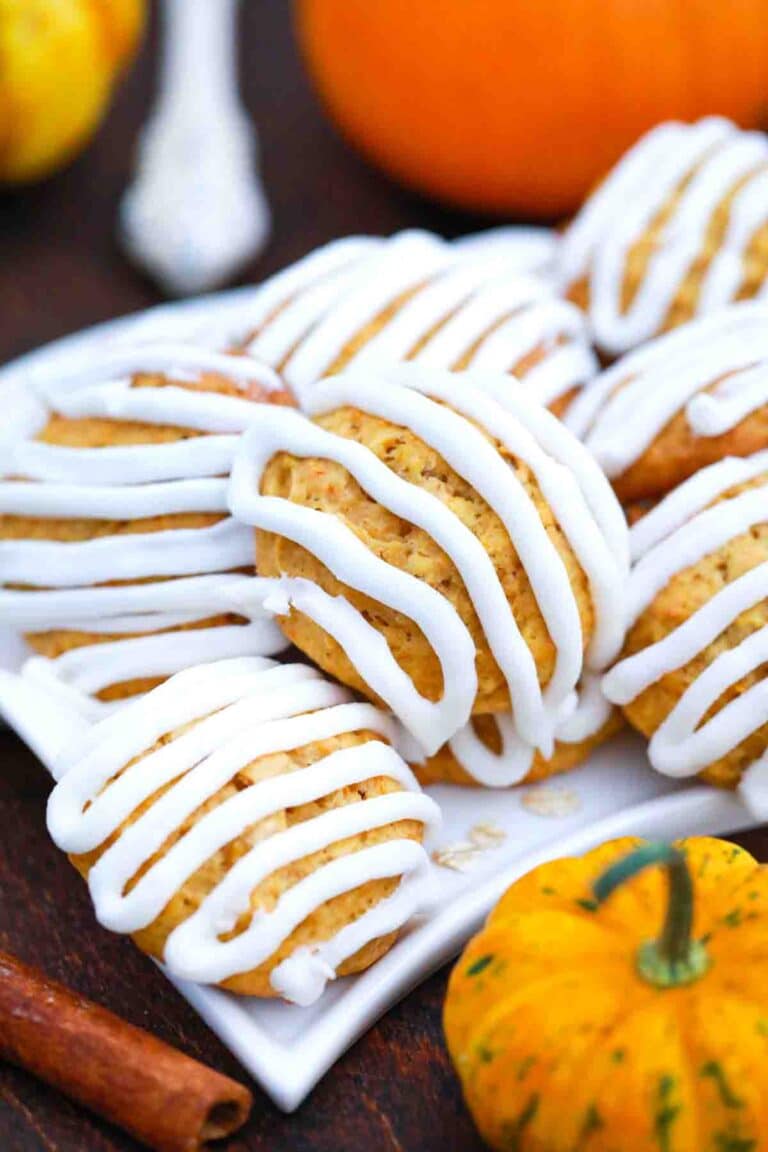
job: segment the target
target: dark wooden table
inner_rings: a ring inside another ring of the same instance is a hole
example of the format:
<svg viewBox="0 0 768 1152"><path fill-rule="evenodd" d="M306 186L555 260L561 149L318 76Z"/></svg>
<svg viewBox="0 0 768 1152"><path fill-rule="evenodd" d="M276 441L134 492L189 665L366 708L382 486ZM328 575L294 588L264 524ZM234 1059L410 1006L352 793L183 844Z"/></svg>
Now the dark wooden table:
<svg viewBox="0 0 768 1152"><path fill-rule="evenodd" d="M90 150L67 171L42 186L0 196L0 362L69 331L155 303L159 294L124 262L113 238L117 202L129 176L137 132L147 111L152 87L156 37L151 35L140 60L120 93L106 125ZM243 1076L237 1064L185 1002L129 942L97 928L82 882L47 838L43 817L49 781L35 759L8 730L0 730L0 946L230 1075ZM274 214L274 239L264 256L243 278L258 279L329 238L348 232L386 233L405 226L424 226L450 235L481 226L484 222L433 207L394 188L368 168L336 137L316 107L295 55L286 0L253 0L243 7L242 50L244 95L261 131L264 174ZM295 1116L284 1118L258 1089L252 1121L230 1147L241 1152L360 1152L470 1152L481 1147L466 1113L441 1040L440 1015L447 972L441 972L413 993L343 1057ZM0 1150L10 1152L127 1152L138 1146L19 1071L0 1066ZM768 859L768 832L742 838L760 857Z"/></svg>

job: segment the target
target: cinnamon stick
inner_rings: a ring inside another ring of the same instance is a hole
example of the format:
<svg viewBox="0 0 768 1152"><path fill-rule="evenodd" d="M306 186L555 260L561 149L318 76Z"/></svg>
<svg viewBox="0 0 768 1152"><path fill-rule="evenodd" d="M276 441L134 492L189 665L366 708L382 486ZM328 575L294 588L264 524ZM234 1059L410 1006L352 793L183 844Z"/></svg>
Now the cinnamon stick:
<svg viewBox="0 0 768 1152"><path fill-rule="evenodd" d="M253 1101L250 1092L238 1083L210 1069L6 954L0 951L0 1056L26 1069L101 1116L114 1123L156 1152L195 1152L214 1140L230 1135L246 1121Z"/></svg>

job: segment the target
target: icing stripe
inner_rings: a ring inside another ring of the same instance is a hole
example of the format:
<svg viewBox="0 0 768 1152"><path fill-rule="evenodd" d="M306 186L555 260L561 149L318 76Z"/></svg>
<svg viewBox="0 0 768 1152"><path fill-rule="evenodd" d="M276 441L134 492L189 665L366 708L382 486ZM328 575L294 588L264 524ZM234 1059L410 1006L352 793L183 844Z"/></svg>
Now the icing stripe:
<svg viewBox="0 0 768 1152"><path fill-rule="evenodd" d="M727 458L700 470L670 493L630 529L630 550L633 561L642 558L654 547L671 536L695 516L708 508L718 496L731 489L752 481L768 471L768 450L743 458Z"/></svg>
<svg viewBox="0 0 768 1152"><path fill-rule="evenodd" d="M587 204L564 237L560 250L562 283L567 287L586 275L589 285L589 314L597 342L608 352L618 354L655 335L662 327L678 289L702 251L716 209L734 192L724 237L717 252L702 273L697 302L699 314L721 307L735 299L744 277L744 256L755 233L765 223L768 144L762 134L742 132L726 120L711 117L693 125L667 124L641 139ZM648 261L645 273L627 310L622 310L622 291L627 258L632 246L645 235L660 211L687 180Z"/></svg>
<svg viewBox="0 0 768 1152"><path fill-rule="evenodd" d="M287 891L272 913L262 915L256 925L219 948L215 931L207 922L190 917L170 939L166 951L167 962L184 978L210 982L226 978L233 967L256 966L268 958L282 941L321 904L374 880L407 877L422 887L429 873L429 861L420 845L402 838L356 852L353 869L344 857L326 864ZM330 972L370 941L400 927L417 909L421 900L407 889L391 905L365 912L368 922L342 937L340 933L315 948L305 962L312 972L323 962ZM331 833L354 835L404 819L424 821L433 814L433 803L426 797L401 793L348 805L332 815L341 817ZM283 967L279 987L282 993L302 1005L317 998L317 991L303 992L306 977L296 973L288 983ZM271 870L271 859L265 849L254 848L248 861L255 879ZM296 835L292 844L287 842L291 832L285 832L285 844L272 845L278 860L303 855L304 846ZM317 829L318 837L329 835L330 820L325 817L325 826Z"/></svg>
<svg viewBox="0 0 768 1152"><path fill-rule="evenodd" d="M534 279L522 277L493 280L474 294L462 309L456 312L424 347L416 358L419 362L436 367L452 368L485 336L485 344L494 337L501 346L508 370L544 340L557 334L580 335L583 331L580 314L569 304L554 298L546 286ZM504 335L495 335L502 324L504 328Z"/></svg>
<svg viewBox="0 0 768 1152"><path fill-rule="evenodd" d="M711 311L736 298L744 276L744 256L755 232L765 218L768 199L768 172L763 171L757 174L737 192L730 206L727 232L720 248L714 255L710 269L701 287L696 310L701 314ZM764 286L758 295L766 295Z"/></svg>
<svg viewBox="0 0 768 1152"><path fill-rule="evenodd" d="M327 276L332 276L372 255L383 242L380 238L361 236L350 236L332 242L313 251L292 265L268 279L261 287L255 300L249 302L249 319L253 329L258 329L268 321L295 296L314 284L322 282Z"/></svg>
<svg viewBox="0 0 768 1152"><path fill-rule="evenodd" d="M748 637L736 647L720 654L696 679L653 735L648 754L657 770L671 776L690 776L729 753L762 724L768 723L768 680L762 679L720 709L713 717L703 723L704 716L730 686L760 668L768 659L768 626Z"/></svg>
<svg viewBox="0 0 768 1152"><path fill-rule="evenodd" d="M710 393L694 397L688 405L687 412L689 423L693 431L700 436L718 436L732 429L747 416L768 404L768 365L762 364L732 375L721 381Z"/></svg>
<svg viewBox="0 0 768 1152"><path fill-rule="evenodd" d="M312 949L300 948L274 969L270 978L272 986L284 997L302 1005L314 1003L341 962L358 953L370 940L397 931L421 909L427 899L428 887L431 874L429 858L412 840L394 842L392 851L385 845L365 849L355 856L357 883L390 878L400 872L403 877L394 893L354 921L345 925L335 936ZM326 869L324 879L332 892L340 887L338 875L331 877ZM305 905L314 898L304 889Z"/></svg>
<svg viewBox="0 0 768 1152"><path fill-rule="evenodd" d="M169 384L160 388L133 388L129 380L119 380L98 385L88 386L77 392L63 395L57 399L53 411L72 419L96 417L119 421L133 421L157 425L173 425L203 432L226 433L239 432L249 425L256 405L250 400L210 393L196 392Z"/></svg>
<svg viewBox="0 0 768 1152"><path fill-rule="evenodd" d="M669 672L685 666L718 637L740 614L759 603L768 593L768 561L744 574L707 602L675 630L653 645L622 661L604 677L603 684L606 694L615 704L626 705Z"/></svg>
<svg viewBox="0 0 768 1152"><path fill-rule="evenodd" d="M629 571L629 542L625 515L602 471L596 464L590 452L574 438L558 419L529 401L526 390L520 387L513 387L496 376L472 373L468 378L474 389L486 393L534 436L543 450L574 473L579 488L623 577ZM614 638L614 643L622 642Z"/></svg>
<svg viewBox="0 0 768 1152"><path fill-rule="evenodd" d="M228 570L252 566L252 534L227 515L226 485L238 433L248 426L258 405L251 393L254 384L269 394L282 387L272 370L246 357L209 352L190 345L162 344L103 350L86 363L35 380L36 401L4 436L0 514L37 520L95 520L120 524L181 515L221 515L219 522L198 528L169 525L156 532L119 530L80 541L39 539L33 529L27 539L0 539L0 583L25 587L0 589L0 620L42 632L53 628L123 636L123 640L80 648L52 661L31 662L32 673L79 692L96 691L121 681L175 672L184 660L252 652L275 652L281 646L277 629L261 620L257 624L203 629L177 638L141 636L142 632L174 628L233 611L227 592L235 576ZM185 429L213 435L191 435L166 443L139 443L82 449L36 441L51 412L71 419L103 417ZM181 387L179 382L195 383L211 372L226 379L242 396ZM135 387L132 380L139 373L160 373L177 382L157 387ZM152 583L110 588L119 581L147 581Z"/></svg>
<svg viewBox="0 0 768 1152"><path fill-rule="evenodd" d="M101 485L136 485L224 475L229 471L238 441L237 435L208 435L176 442L142 445L139 453L134 445L125 447L71 448L34 441L25 441L13 447L5 469L7 475L23 475L29 480L77 483L84 486Z"/></svg>
<svg viewBox="0 0 768 1152"><path fill-rule="evenodd" d="M104 381L117 380L137 374L161 374L177 380L193 381L205 374L220 375L243 390L255 383L269 392L281 390L281 381L269 367L247 358L203 349L194 345L182 344L147 343L142 345L111 349L103 347L85 363L78 363L35 378L34 389L54 411L69 394L80 392ZM223 397L213 392L190 393L213 405Z"/></svg>
<svg viewBox="0 0 768 1152"><path fill-rule="evenodd" d="M598 365L594 354L588 346L581 344L565 344L560 346L555 346L549 354L522 375L521 379L531 397L547 407L559 400L591 379L597 370ZM475 366L482 367L479 355L475 362Z"/></svg>
<svg viewBox="0 0 768 1152"><path fill-rule="evenodd" d="M54 541L0 540L0 580L6 583L27 584L43 588L50 586L69 588L112 581L207 573L247 566L252 562L253 548L249 532L229 518L209 527L103 537L82 542L64 543Z"/></svg>
<svg viewBox="0 0 768 1152"><path fill-rule="evenodd" d="M733 429L739 422L768 403L768 303L743 302L716 314L683 326L623 358L587 385L569 408L564 421L583 440L610 478L619 477L644 454L676 414L683 411L692 434L702 437L718 436Z"/></svg>
<svg viewBox="0 0 768 1152"><path fill-rule="evenodd" d="M342 300L318 322L285 364L283 370L286 381L302 400L307 389L329 370L345 344L370 323L399 296L412 290L448 266L456 257L450 248L427 232L402 232L380 249L373 263L364 265L348 286Z"/></svg>
<svg viewBox="0 0 768 1152"><path fill-rule="evenodd" d="M671 494L644 520L632 528L634 552L638 558L629 581L629 621L634 622L675 575L711 554L753 526L765 524L768 517L765 483L713 503L747 478L768 477L768 451L743 460L726 460L701 471ZM732 647L719 652L680 696L649 741L650 762L659 771L676 778L694 775L733 751L768 720L768 681L763 677L705 720L706 714L743 678L757 671L768 661L768 627L762 627ZM768 596L768 560L751 569L713 594L703 605L659 641L620 661L603 679L603 689L608 699L625 707L666 676L685 667L702 656L745 611L764 605ZM745 775L745 794L758 811L766 806L764 765L762 761Z"/></svg>
<svg viewBox="0 0 768 1152"><path fill-rule="evenodd" d="M85 806L91 786L98 793L119 770L167 733L206 717L205 725L213 723L214 714L253 695L253 673L270 673L259 679L260 694L278 691L309 679L322 680L319 670L306 665L280 665L267 658L252 657L227 660L193 667L180 673L153 691L154 709L144 705L140 710L135 702L111 718L108 726L102 724L83 733L76 746L64 750L55 765L58 776L64 776L76 762L88 763L90 767L81 771L90 773L99 764L99 774L88 779L87 787L78 794L81 805ZM231 715L216 721L214 730L197 725L194 741L206 738L210 730L211 751L226 732ZM262 718L262 708L272 706L267 701L250 714L251 704L246 705L242 711L253 716L254 721ZM339 686L339 702L348 699L348 694Z"/></svg>
<svg viewBox="0 0 768 1152"><path fill-rule="evenodd" d="M190 479L122 487L111 485L38 484L7 482L0 486L0 514L40 518L128 520L194 512L211 513L227 511L225 497L227 481L223 479Z"/></svg>
<svg viewBox="0 0 768 1152"><path fill-rule="evenodd" d="M476 692L475 653L471 638L452 604L422 581L374 557L355 535L333 516L274 498L257 496L259 474L238 459L232 473L232 511L238 519L287 537L310 551L342 582L406 615L417 624L433 648L440 663L445 685L443 698L436 704L419 695L405 676L393 679L393 665L376 668L372 687L424 745L434 751L447 739L456 724L468 721ZM330 615L337 619L332 635L345 637L344 649L357 657L371 641L374 629L341 599L337 610L330 597L316 598L314 604L307 595L298 600L303 588L285 580L280 586L289 601L327 630Z"/></svg>
<svg viewBox="0 0 768 1152"><path fill-rule="evenodd" d="M424 354L417 351L419 345L428 337L426 347L434 346L439 330L450 324L454 315L464 311L473 296L489 278L499 275L503 270L497 256L482 261L461 263L437 276L406 301L386 324L355 353L350 362L356 369L374 367L382 363L394 363ZM473 333L470 342L479 337L480 333ZM455 358L469 348L467 343Z"/></svg>
<svg viewBox="0 0 768 1152"><path fill-rule="evenodd" d="M290 300L248 345L248 353L280 369L291 353L324 315L342 299L358 272L359 262L350 267L346 266L331 276L309 287Z"/></svg>
<svg viewBox="0 0 768 1152"><path fill-rule="evenodd" d="M261 620L245 624L235 624L154 635L143 635L89 645L70 650L51 660L35 656L25 664L21 674L34 677L36 673L30 666L45 664L47 668L43 675L60 679L63 683L84 694L96 694L109 686L138 678L167 677L199 663L249 655L255 652L267 654L277 653L286 647L282 634L272 621Z"/></svg>
<svg viewBox="0 0 768 1152"><path fill-rule="evenodd" d="M652 176L662 170L677 151L679 143L685 132L685 126L678 122L668 122L655 127L627 152L590 197L562 237L559 247L560 271L565 285L585 275L607 228L626 205L637 202L637 197L648 185ZM726 125L721 121L723 131Z"/></svg>
<svg viewBox="0 0 768 1152"><path fill-rule="evenodd" d="M567 572L522 484L486 437L453 410L434 404L434 398L455 399L455 386L443 393L430 375L429 396L419 394L420 373L413 375L411 389L397 393L387 387L363 392L350 378L340 383L328 383L309 410L314 415L349 405L397 424L402 422L417 436L431 445L480 495L501 520L523 564L557 650L557 664L545 694L557 708L577 681L582 657L581 627ZM368 472L377 471L382 481L374 488L363 484L373 497L398 515L422 527L449 556L465 584L492 652L504 672L513 702L539 693L535 664L521 636L490 558L468 528L438 499L397 478L364 447L356 455L369 462ZM486 431L498 436L509 450L527 461L541 484L546 460L533 440L492 421L497 412L483 412L476 401L469 407L463 396L458 409L479 416ZM538 730L544 718L536 712L526 719L519 704L518 724ZM350 471L347 444L342 441L332 454ZM558 470L556 480L562 484L563 477Z"/></svg>
<svg viewBox="0 0 768 1152"><path fill-rule="evenodd" d="M627 609L627 622L630 627L675 574L693 565L735 537L764 522L768 510L765 491L761 488L746 491L735 497L703 511L640 558L631 575Z"/></svg>
<svg viewBox="0 0 768 1152"><path fill-rule="evenodd" d="M411 359L449 369L478 362L508 373L539 347L548 371L529 382L542 385L541 403L549 403L590 378L598 368L586 338L584 319L578 309L554 296L553 289L542 280L518 272L513 274L503 247L481 248L473 256L424 232L400 232L360 257L303 282L260 327L248 351L284 372L289 384L302 396L345 355L347 368L374 368ZM379 322L376 331L366 331L373 321ZM570 348L571 357L557 354Z"/></svg>
<svg viewBox="0 0 768 1152"><path fill-rule="evenodd" d="M472 723L468 724L449 741L450 751L462 769L476 782L486 787L502 788L512 786L524 780L533 766L535 750L520 738L511 713L498 715L494 719L501 742L500 752L496 753L481 740ZM601 689L599 677L587 674L584 678L576 707L557 725L555 739L558 743L577 744L597 734L607 722L612 709Z"/></svg>
<svg viewBox="0 0 768 1152"><path fill-rule="evenodd" d="M584 321L577 308L555 298L544 284L529 277L488 277L493 267L468 265L437 278L405 304L391 321L350 359L349 368L376 367L412 358L416 363L452 370L465 369L511 372L537 349L544 349L544 360L523 375L531 396L541 403L550 403L573 387L581 385L597 371L597 361L585 341ZM446 306L449 288L454 301L462 290L465 298L457 301L452 310ZM558 348L558 340L568 341Z"/></svg>
<svg viewBox="0 0 768 1152"><path fill-rule="evenodd" d="M234 611L239 588L244 584L249 590L249 611L258 613L258 605L264 586L253 578L231 573L223 573L207 576L193 576L120 587L64 588L44 592L32 591L0 590L0 621L31 631L39 631L49 627L91 631L148 631L148 616L156 629L172 627L175 618L181 614L182 622L204 619L208 616Z"/></svg>

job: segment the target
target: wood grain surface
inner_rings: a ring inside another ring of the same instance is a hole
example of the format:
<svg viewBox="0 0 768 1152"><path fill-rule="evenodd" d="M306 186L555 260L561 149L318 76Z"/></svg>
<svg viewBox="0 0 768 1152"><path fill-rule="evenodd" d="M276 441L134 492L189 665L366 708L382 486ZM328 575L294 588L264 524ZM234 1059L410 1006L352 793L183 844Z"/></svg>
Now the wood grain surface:
<svg viewBox="0 0 768 1152"><path fill-rule="evenodd" d="M120 93L110 116L94 145L70 169L42 186L0 195L0 363L63 333L158 302L158 292L123 261L114 238L117 202L129 176L137 133L149 107L157 36L153 29L141 57ZM33 757L8 730L0 730L0 946L223 1072L243 1078L240 1067L157 970L126 941L97 928L82 881L46 836L44 821L48 779ZM250 0L242 6L242 74L245 99L261 131L264 175L274 214L275 233L270 247L243 279L256 280L330 238L351 231L386 233L405 226L424 226L450 235L482 226L484 222L433 207L395 188L365 166L325 122L309 90L293 47L287 0ZM439 973L410 995L343 1057L296 1115L284 1118L258 1089L252 1121L228 1148L243 1152L472 1152L481 1146L462 1103L441 1039L440 1014L447 972ZM0 1065L0 1151L9 1152L129 1152L139 1146L20 1071ZM761 859L768 859L768 831L741 838Z"/></svg>

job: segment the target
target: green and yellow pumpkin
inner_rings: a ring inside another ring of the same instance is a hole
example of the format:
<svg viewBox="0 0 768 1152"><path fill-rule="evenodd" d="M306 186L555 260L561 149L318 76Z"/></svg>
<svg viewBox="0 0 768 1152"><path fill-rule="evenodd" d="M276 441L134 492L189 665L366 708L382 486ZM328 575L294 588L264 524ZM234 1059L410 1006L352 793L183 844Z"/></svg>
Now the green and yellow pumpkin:
<svg viewBox="0 0 768 1152"><path fill-rule="evenodd" d="M469 944L450 977L444 1019L448 1047L479 1130L491 1147L508 1152L764 1152L768 1147L768 870L737 846L713 838L695 838L670 846L625 839L609 843L584 856L544 864L512 885L482 930Z"/></svg>

